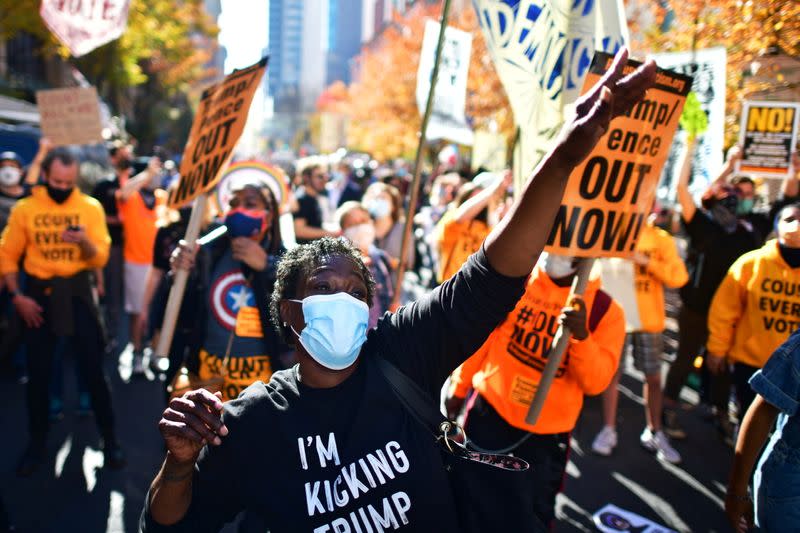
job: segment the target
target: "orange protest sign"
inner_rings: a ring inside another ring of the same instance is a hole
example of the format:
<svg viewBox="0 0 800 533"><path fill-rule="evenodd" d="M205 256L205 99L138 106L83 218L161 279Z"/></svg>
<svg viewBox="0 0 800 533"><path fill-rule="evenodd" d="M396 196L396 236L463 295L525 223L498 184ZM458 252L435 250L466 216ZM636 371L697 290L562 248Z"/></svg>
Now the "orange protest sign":
<svg viewBox="0 0 800 533"><path fill-rule="evenodd" d="M628 113L612 120L608 130L587 158L575 168L570 176L564 197L547 242L546 250L553 253L581 257L631 257L641 228L650 211L656 187L670 148L692 80L690 77L658 68L656 84ZM588 91L608 69L613 61L613 55L597 52L585 80L583 92ZM625 75L638 67L641 63L629 60L625 68Z"/></svg>
<svg viewBox="0 0 800 533"><path fill-rule="evenodd" d="M40 116L40 122L43 136L48 137L55 145L88 144L103 142L98 94L94 87L43 90L35 92Z"/></svg>
<svg viewBox="0 0 800 533"><path fill-rule="evenodd" d="M267 57L245 69L234 71L221 82L203 92L181 162L179 183L169 192L168 205L172 208L178 208L186 204L198 196L212 190L221 177L245 126L251 102L266 69Z"/></svg>

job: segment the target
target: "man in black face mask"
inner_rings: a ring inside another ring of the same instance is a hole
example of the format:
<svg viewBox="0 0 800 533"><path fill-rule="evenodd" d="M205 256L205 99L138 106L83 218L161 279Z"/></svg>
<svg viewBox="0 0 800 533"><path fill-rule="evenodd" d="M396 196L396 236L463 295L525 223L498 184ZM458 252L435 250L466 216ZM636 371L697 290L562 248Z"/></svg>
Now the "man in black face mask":
<svg viewBox="0 0 800 533"><path fill-rule="evenodd" d="M84 375L98 427L103 438L106 466L120 468L125 460L116 440L109 388L103 372L104 336L91 278L92 271L103 267L107 261L110 240L102 208L97 201L83 194L75 187L78 175L78 161L67 149L57 148L48 154L42 164L47 185L34 187L31 197L20 200L11 211L8 223L0 238L0 268L16 311L24 323L29 381L27 395L30 443L19 464L18 475L28 476L44 461L48 428L49 385L51 380L54 351L58 337L72 337L77 367ZM22 267L28 278L23 291L19 283L20 262L24 259Z"/></svg>
<svg viewBox="0 0 800 533"><path fill-rule="evenodd" d="M115 348L123 302L123 231L117 203L117 191L128 182L132 169L132 150L130 146L120 142L116 142L109 147L110 161L114 169L114 174L99 182L91 195L100 202L106 212L106 220L111 238L111 247L108 262L103 272L103 287L106 315L109 334L109 351Z"/></svg>
<svg viewBox="0 0 800 533"><path fill-rule="evenodd" d="M694 144L690 141L682 158L681 174L677 186L677 197L682 210L681 217L689 238L689 247L686 259L689 281L680 291L682 304L678 319L679 329L679 344L676 358L669 370L664 389L664 433L675 439L685 438L686 434L679 424L676 411L681 390L691 370L694 359L703 351L708 335L708 312L713 296L733 262L746 252L757 248L761 244L750 223L737 217L739 201L736 189L725 181L733 171L735 159L730 156L723 169L722 173L703 196L701 210L696 204L689 190L689 181ZM724 436L729 436L732 429L728 416L727 406L730 387L730 376L719 374L711 385L710 399L717 412L719 429Z"/></svg>

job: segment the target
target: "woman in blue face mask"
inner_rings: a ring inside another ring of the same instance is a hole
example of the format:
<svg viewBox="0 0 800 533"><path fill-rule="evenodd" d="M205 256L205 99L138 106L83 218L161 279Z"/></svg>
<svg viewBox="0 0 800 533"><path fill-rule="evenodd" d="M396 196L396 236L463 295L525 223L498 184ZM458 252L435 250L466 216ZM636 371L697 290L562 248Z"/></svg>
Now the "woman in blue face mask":
<svg viewBox="0 0 800 533"><path fill-rule="evenodd" d="M206 390L192 391L172 401L158 425L169 453L148 494L141 524L144 531L216 531L244 508L260 514L271 532L382 531L386 529L451 532L463 531L437 443L427 428L415 420L392 391L377 364L382 357L416 383L428 397L432 408L438 407L441 385L452 370L478 349L523 294L525 282L545 244L571 171L586 157L616 115L626 112L655 81L655 66L651 61L623 80L622 69L627 54L623 51L606 77L576 104L576 116L568 121L556 145L522 188L519 201L456 275L419 300L383 317L374 329L366 331L374 283L358 251L348 240L325 238L287 251L279 266L271 301L272 317L276 330L297 348L298 365L274 374L268 383L255 383L226 406Z"/></svg>

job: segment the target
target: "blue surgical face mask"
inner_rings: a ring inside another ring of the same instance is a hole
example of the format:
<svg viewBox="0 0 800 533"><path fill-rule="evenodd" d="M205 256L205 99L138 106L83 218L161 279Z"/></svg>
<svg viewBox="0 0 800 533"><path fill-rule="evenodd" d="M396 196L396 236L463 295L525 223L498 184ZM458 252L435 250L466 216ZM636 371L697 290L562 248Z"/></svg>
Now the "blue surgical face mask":
<svg viewBox="0 0 800 533"><path fill-rule="evenodd" d="M326 368L333 370L341 370L349 367L355 362L366 339L369 316L369 309L366 303L357 299L346 293L342 292L328 295L313 295L301 300L290 300L301 304L306 325L300 333L291 328L298 337L300 343L314 360Z"/></svg>
<svg viewBox="0 0 800 533"><path fill-rule="evenodd" d="M391 206L389 201L384 198L378 198L368 203L367 208L370 214L376 219L385 217L390 215L391 211Z"/></svg>

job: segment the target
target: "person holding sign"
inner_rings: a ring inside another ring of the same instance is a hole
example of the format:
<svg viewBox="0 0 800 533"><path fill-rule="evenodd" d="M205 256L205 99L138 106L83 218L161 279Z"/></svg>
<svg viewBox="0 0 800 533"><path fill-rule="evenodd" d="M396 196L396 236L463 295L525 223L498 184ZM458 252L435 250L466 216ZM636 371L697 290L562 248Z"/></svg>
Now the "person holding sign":
<svg viewBox="0 0 800 533"><path fill-rule="evenodd" d="M466 406L464 430L470 441L482 448L510 452L532 464L531 481L536 499L533 504L537 516L546 524L551 523L555 515L555 499L562 486L568 457L570 435L580 414L584 395L595 395L604 391L616 372L625 336L625 323L622 307L600 288L600 279L591 279L583 296L567 302L576 272L577 258L547 254L531 274L522 298L479 350L453 373L451 380L453 387L452 399L447 404L451 416L455 415L471 387L474 391ZM558 328L563 323L574 334L536 425L528 425L525 419Z"/></svg>
<svg viewBox="0 0 800 533"><path fill-rule="evenodd" d="M626 343L630 347L636 369L645 374L644 394L646 426L640 437L640 443L647 449L656 453L657 458L675 464L681 463L681 456L672 446L662 430L662 356L664 352L665 303L663 287L676 288L683 286L688 279L687 270L679 254L674 238L667 232L657 226L657 213L652 213L643 229L636 246L634 279L639 329L628 333ZM599 455L609 456L618 443L616 430L619 376L624 366L622 363L610 385L603 394L603 409L604 427L592 442L592 450Z"/></svg>
<svg viewBox="0 0 800 533"><path fill-rule="evenodd" d="M236 400L223 405L218 396L199 389L171 401L159 424L168 452L146 498L141 524L143 531L215 531L245 508L261 515L271 531L365 531L406 526L409 531L459 531L457 511L439 450L426 427L416 422L388 386L377 365L379 357L403 372L430 396L430 406L438 405L439 389L447 376L482 345L492 331L513 309L542 250L570 173L605 132L611 119L629 109L655 81L655 65L651 62L622 77L628 51L622 50L612 67L593 89L577 101L575 116L567 120L558 142L529 178L510 214L487 237L484 244L453 277L425 297L386 316L367 335L367 324L374 283L358 251L343 239L322 239L289 251L280 264L272 300L272 317L277 329L296 345L299 366L274 374L269 383L254 383Z"/></svg>
<svg viewBox="0 0 800 533"><path fill-rule="evenodd" d="M104 338L97 300L92 288L91 271L103 267L108 258L110 240L102 208L97 201L83 194L75 187L78 177L78 161L66 148L56 148L48 154L42 164L46 185L34 187L32 196L17 203L0 238L0 267L15 308L25 324L29 381L27 386L30 443L19 464L17 475L28 476L44 461L48 423L48 396L56 341L59 336L73 336L78 366L85 377L97 423L103 439L106 466L119 469L124 463L124 457L115 437L114 422L109 388L103 373ZM19 284L19 263L24 258L23 269L28 278L24 294Z"/></svg>
<svg viewBox="0 0 800 533"><path fill-rule="evenodd" d="M762 248L745 254L733 264L715 294L710 307L708 319L707 363L712 372L719 372L727 360L733 363L733 379L739 404L739 413L744 413L755 397L747 382L757 370L763 366L767 358L800 324L800 203L786 207L781 211L776 222L778 239L767 242Z"/></svg>
<svg viewBox="0 0 800 533"><path fill-rule="evenodd" d="M222 382L221 391L223 400L235 399L249 384L259 380L268 381L284 349L269 321L268 301L275 279L278 259L284 250L279 227L279 208L271 189L262 183L241 182L232 186L230 204L224 219L226 234L194 251L182 240L171 257L172 270L183 269L190 270L193 276L184 297L180 340L173 339L171 352L185 353L188 368L197 369L198 378L205 381L217 379ZM180 346L179 342L186 342L189 346Z"/></svg>

